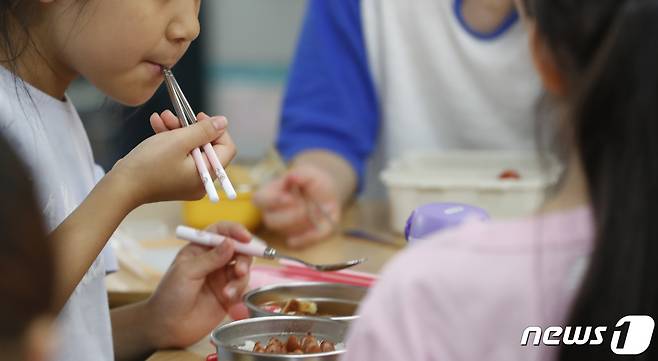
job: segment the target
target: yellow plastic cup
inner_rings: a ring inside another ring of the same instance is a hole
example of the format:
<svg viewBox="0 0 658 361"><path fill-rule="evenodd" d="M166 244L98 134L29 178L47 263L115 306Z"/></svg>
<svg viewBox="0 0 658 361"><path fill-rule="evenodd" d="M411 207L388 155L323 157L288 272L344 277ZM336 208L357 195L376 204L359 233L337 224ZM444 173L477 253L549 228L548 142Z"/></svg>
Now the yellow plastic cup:
<svg viewBox="0 0 658 361"><path fill-rule="evenodd" d="M183 209L183 220L189 226L201 229L220 221L230 221L239 223L243 225L252 232L260 226L261 216L259 209L252 203L251 196L251 192L238 192L236 199L230 200L225 197L220 197L219 203L211 203L207 196L198 201L184 202Z"/></svg>
<svg viewBox="0 0 658 361"><path fill-rule="evenodd" d="M251 231L256 230L260 224L261 220L261 215L260 211L252 202L253 187L250 180L247 177L248 171L243 167L233 165L227 172L236 189L237 194L237 198L233 200L228 199L221 189L216 186L221 200L217 203L211 203L207 196L198 201L183 202L183 220L186 225L197 228L202 229L217 222L224 221L236 222L241 224Z"/></svg>

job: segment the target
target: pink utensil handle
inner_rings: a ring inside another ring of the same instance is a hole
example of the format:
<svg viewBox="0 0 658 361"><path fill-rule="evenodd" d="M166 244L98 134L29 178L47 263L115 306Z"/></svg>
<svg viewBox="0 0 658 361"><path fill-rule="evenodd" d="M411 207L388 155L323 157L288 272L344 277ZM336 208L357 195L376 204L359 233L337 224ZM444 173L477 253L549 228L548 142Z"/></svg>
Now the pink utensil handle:
<svg viewBox="0 0 658 361"><path fill-rule="evenodd" d="M205 246L214 247L221 245L227 237L221 235L196 229L191 227L181 225L176 228L176 236L180 239ZM267 246L255 242L251 242L247 244L235 241L234 246L236 252L247 255L257 257L263 257Z"/></svg>
<svg viewBox="0 0 658 361"><path fill-rule="evenodd" d="M210 143L206 143L203 148L205 153L208 158L211 165L214 169L220 183L224 191L229 199L233 199L237 198L237 195L232 184L221 163L218 158L214 149Z"/></svg>
<svg viewBox="0 0 658 361"><path fill-rule="evenodd" d="M285 266L279 270L285 277L299 277L308 280L325 282L349 284L357 286L370 287L376 282L376 279L368 280L351 277L347 275L342 275L340 271L336 272L321 272L308 269L304 269L296 267L291 267Z"/></svg>
<svg viewBox="0 0 658 361"><path fill-rule="evenodd" d="M198 147L192 150L192 156L198 171L207 194L211 202L215 203L219 201L219 197L213 182L212 178L209 173L204 160Z"/></svg>

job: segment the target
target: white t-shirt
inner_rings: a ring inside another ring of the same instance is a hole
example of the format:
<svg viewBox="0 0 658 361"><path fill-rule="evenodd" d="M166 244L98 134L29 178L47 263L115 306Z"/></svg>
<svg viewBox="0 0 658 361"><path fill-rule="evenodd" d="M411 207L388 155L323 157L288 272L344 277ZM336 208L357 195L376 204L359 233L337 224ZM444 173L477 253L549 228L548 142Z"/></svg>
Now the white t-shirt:
<svg viewBox="0 0 658 361"><path fill-rule="evenodd" d="M361 5L364 36L372 75L379 101L382 120L379 147L373 170L379 171L385 162L410 150L445 150L468 149L503 150L525 150L534 148L534 133L535 105L541 90L540 82L533 67L527 43L527 34L520 21L494 39L484 40L469 34L459 22L454 10L454 0L432 0L396 1L362 0ZM378 172L369 176L369 181L377 177Z"/></svg>
<svg viewBox="0 0 658 361"><path fill-rule="evenodd" d="M15 78L8 70L0 66L0 129L30 170L37 186L39 206L42 210L49 231L54 230L86 197L104 173L94 161L89 141L77 112L69 100L60 101ZM84 276L58 316L57 327L58 352L55 361L88 361L92 360L107 361L114 359L108 301L104 281L105 272L117 268L110 247L106 247Z"/></svg>

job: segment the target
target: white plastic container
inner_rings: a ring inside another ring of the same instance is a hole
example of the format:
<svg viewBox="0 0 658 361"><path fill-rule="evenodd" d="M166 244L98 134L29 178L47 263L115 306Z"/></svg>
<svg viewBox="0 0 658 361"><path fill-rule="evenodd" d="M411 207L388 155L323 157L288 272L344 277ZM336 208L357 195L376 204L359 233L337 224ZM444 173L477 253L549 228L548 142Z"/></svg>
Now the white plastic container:
<svg viewBox="0 0 658 361"><path fill-rule="evenodd" d="M531 214L544 200L548 186L553 185L559 176L560 168L555 161L540 161L540 157L533 153L489 151L451 151L453 152L409 153L391 162L381 174L381 178L387 188L391 212L392 229L403 234L407 218L416 207L432 202L457 202L477 206L486 210L492 218L510 218ZM518 179L500 179L504 171L513 171L520 175Z"/></svg>

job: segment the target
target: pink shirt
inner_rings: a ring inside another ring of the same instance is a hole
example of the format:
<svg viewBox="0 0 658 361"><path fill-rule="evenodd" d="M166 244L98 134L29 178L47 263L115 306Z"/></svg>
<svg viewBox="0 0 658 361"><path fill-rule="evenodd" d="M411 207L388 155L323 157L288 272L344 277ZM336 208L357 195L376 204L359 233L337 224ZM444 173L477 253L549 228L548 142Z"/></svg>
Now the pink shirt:
<svg viewBox="0 0 658 361"><path fill-rule="evenodd" d="M471 360L475 361L550 360L555 356L555 348L520 345L523 330L529 326L563 325L587 264L588 256L592 250L593 224L588 207L561 213L557 213L520 220L474 224L441 233L405 250L386 267L379 281L368 295L360 310L361 318L352 325L347 343L348 351L342 361L394 360L415 361L433 360L450 361Z"/></svg>

